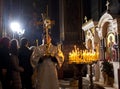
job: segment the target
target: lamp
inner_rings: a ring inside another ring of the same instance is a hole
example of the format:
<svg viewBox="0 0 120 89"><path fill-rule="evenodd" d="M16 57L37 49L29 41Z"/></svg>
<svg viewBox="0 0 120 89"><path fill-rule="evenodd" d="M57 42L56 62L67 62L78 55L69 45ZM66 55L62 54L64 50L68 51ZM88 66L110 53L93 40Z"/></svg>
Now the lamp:
<svg viewBox="0 0 120 89"><path fill-rule="evenodd" d="M19 36L24 34L24 29L22 29L22 26L21 28L20 23L16 22L12 22L10 25L10 27L13 33L13 37L14 39L14 35L17 31L17 33Z"/></svg>

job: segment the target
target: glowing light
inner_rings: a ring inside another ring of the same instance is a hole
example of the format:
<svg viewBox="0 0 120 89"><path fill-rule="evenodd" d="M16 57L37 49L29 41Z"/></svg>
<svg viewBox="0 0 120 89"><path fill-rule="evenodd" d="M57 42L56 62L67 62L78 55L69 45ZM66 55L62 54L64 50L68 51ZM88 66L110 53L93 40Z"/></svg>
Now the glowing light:
<svg viewBox="0 0 120 89"><path fill-rule="evenodd" d="M23 35L25 31L24 28L23 30L20 24L21 23L16 22L12 22L10 25L10 27L13 32L13 39L14 37L14 33L17 33L19 35Z"/></svg>
<svg viewBox="0 0 120 89"><path fill-rule="evenodd" d="M11 28L13 32L18 32L16 31L20 30L20 24L18 22L14 22L10 24L10 28Z"/></svg>
<svg viewBox="0 0 120 89"><path fill-rule="evenodd" d="M81 64L86 63L87 64L97 61L99 57L99 53L97 50L96 52L91 50L87 51L89 50L81 50L75 46L74 45L74 50L73 48L72 52L69 53L69 63L71 64L72 63Z"/></svg>

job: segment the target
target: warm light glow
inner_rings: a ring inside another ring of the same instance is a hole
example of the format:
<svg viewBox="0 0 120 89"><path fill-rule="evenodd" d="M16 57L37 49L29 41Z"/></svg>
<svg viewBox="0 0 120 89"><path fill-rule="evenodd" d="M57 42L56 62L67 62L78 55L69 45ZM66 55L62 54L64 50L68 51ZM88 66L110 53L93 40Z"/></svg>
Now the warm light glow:
<svg viewBox="0 0 120 89"><path fill-rule="evenodd" d="M79 50L79 47L78 49L75 45L74 48L72 51L72 52L69 53L69 63L75 63L79 64L82 63L80 64L85 63L91 63L97 61L99 56L99 52L97 50L96 52L91 50L90 51L86 50Z"/></svg>

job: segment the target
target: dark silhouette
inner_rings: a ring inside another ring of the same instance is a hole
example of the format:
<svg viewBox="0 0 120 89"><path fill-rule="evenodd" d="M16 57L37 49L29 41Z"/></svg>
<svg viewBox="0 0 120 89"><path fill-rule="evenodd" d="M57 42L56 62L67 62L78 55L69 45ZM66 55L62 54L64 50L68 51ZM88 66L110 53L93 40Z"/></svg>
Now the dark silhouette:
<svg viewBox="0 0 120 89"><path fill-rule="evenodd" d="M33 51L29 50L28 45L28 40L26 38L22 38L21 41L21 43L18 54L19 60L20 67L21 65L24 69L24 72L21 73L22 87L22 89L32 89L32 81L31 77L33 73L33 69L30 63L30 57L32 53L32 52Z"/></svg>
<svg viewBox="0 0 120 89"><path fill-rule="evenodd" d="M14 89L21 89L22 87L21 81L20 72L23 72L25 70L23 68L19 66L18 52L18 41L16 39L12 39L14 40L11 40L10 45L10 59L11 57L10 61L11 75L11 80L12 84L11 82L11 88Z"/></svg>
<svg viewBox="0 0 120 89"><path fill-rule="evenodd" d="M9 52L9 42L10 42L9 38L5 37L3 38L1 38L0 43L0 78L2 85L2 89L8 89L9 85L10 85L9 72L9 63L10 59Z"/></svg>

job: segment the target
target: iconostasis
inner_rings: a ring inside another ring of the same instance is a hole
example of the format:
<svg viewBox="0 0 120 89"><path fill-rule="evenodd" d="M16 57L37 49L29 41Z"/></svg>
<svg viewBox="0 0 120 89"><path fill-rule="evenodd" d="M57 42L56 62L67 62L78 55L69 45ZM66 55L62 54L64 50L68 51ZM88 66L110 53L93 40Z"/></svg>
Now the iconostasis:
<svg viewBox="0 0 120 89"><path fill-rule="evenodd" d="M118 49L118 33L117 24L117 20L113 18L110 14L106 12L100 19L97 27L96 30L98 33L98 35L100 39L100 51L101 57L100 55L100 60L105 60L114 61L118 61L118 52L119 54Z"/></svg>

